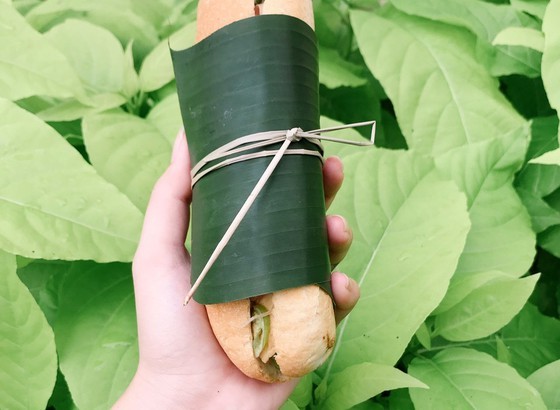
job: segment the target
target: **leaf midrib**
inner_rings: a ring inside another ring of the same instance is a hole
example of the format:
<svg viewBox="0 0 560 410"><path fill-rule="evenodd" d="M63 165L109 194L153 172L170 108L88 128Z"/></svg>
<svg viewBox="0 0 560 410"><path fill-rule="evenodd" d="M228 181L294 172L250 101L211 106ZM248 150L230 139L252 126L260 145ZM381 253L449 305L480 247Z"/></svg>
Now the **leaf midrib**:
<svg viewBox="0 0 560 410"><path fill-rule="evenodd" d="M62 215L59 215L53 212L48 212L38 207L27 204L22 203L0 195L0 201L3 201L11 205L25 209L30 209L34 211L38 212L44 215L68 222L82 227L90 230L96 232L112 237L125 240L135 244L137 243L137 239L133 239L125 237L109 231L102 229L97 226L91 226L84 223L78 220L73 219Z"/></svg>

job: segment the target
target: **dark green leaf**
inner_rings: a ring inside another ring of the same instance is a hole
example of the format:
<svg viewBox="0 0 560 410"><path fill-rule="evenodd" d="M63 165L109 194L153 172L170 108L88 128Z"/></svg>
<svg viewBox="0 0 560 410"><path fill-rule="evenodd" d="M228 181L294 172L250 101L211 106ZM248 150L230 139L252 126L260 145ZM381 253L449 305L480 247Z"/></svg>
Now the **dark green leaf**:
<svg viewBox="0 0 560 410"><path fill-rule="evenodd" d="M107 409L117 400L129 383L136 370L138 355L135 311L132 285L131 268L130 264L99 264L88 262L77 262L72 267L64 280L59 298L59 308L55 331L57 347L61 369L77 407L85 409L100 408Z"/></svg>

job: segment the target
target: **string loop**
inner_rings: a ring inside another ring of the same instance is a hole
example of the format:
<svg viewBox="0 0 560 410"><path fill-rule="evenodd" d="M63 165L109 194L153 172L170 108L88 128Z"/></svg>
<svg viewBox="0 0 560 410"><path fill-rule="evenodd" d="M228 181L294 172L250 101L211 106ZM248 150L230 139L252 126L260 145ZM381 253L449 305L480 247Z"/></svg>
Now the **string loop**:
<svg viewBox="0 0 560 410"><path fill-rule="evenodd" d="M289 130L261 132L238 138L211 152L191 169L192 187L196 184L202 177L215 170L235 163L265 156L273 156L271 161L214 250L200 274L185 298L184 305L188 303L223 250L237 229L252 205L284 155L305 155L316 156L323 160L322 155L318 151L303 149L287 149L292 142L297 142L304 138L308 141L323 148L319 140L323 140L359 146L372 146L375 140L376 126L376 121L368 121L308 131L304 132L301 128L293 128ZM324 136L320 134L367 125L372 125L370 141L354 141ZM282 146L277 151L262 151L239 155L234 157L229 156L257 148L274 144L282 142ZM226 157L230 157L204 170L202 169L211 162Z"/></svg>

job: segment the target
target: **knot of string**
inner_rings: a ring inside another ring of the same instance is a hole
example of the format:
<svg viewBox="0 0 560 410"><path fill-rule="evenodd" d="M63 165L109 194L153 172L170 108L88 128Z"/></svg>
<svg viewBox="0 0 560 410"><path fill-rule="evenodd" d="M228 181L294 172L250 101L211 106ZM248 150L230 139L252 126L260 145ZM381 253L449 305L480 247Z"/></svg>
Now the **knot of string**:
<svg viewBox="0 0 560 410"><path fill-rule="evenodd" d="M184 304L188 303L232 237L284 155L304 155L318 157L322 162L323 158L321 153L315 150L303 149L287 149L292 142L298 142L304 139L318 146L322 150L321 140L353 145L358 146L372 146L375 140L376 126L376 121L359 122L309 131L304 131L300 128L293 128L289 130L260 132L238 138L218 148L207 155L194 166L191 171L191 183L192 187L202 178L209 173L226 166L247 160L269 156L273 157L269 164L212 253L207 262L185 299ZM372 125L370 140L356 141L324 136L320 134L367 125ZM280 148L276 150L265 150L243 154L243 152L275 144L283 142ZM215 164L205 168L211 162L222 159L227 158Z"/></svg>

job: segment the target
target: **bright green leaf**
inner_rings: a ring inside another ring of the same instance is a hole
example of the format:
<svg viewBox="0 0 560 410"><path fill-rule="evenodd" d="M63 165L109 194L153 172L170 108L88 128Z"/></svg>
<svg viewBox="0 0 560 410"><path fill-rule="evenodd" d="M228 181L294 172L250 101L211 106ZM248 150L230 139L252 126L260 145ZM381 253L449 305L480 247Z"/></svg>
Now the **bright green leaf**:
<svg viewBox="0 0 560 410"><path fill-rule="evenodd" d="M175 49L184 49L194 44L196 31L196 22L192 22L174 34L168 39L163 40L150 52L144 60L140 69L139 75L140 85L141 89L146 92L158 89L173 80L174 74L170 48Z"/></svg>
<svg viewBox="0 0 560 410"><path fill-rule="evenodd" d="M438 170L455 181L461 190L467 195L469 211L472 227L457 270L457 274L464 274L498 270L516 277L520 277L527 272L534 259L536 238L532 230L530 217L512 185L514 174L522 164L527 146L527 128L523 127L500 138L466 146L452 151L436 159Z"/></svg>
<svg viewBox="0 0 560 410"><path fill-rule="evenodd" d="M453 183L440 179L434 172L434 165L430 159L410 152L363 148L365 151L344 158L346 180L332 208L333 212L346 216L354 232L353 247L339 268L357 280L361 287L362 297L349 317L339 327L337 345L324 371L328 374L365 361L394 365L421 324L442 299L455 269L470 225L465 207L465 199Z"/></svg>
<svg viewBox="0 0 560 410"><path fill-rule="evenodd" d="M0 408L13 410L26 409L44 409L50 396L56 380L57 359L53 332L46 319L27 288L19 279L16 273L16 257L0 251L0 364L0 386Z"/></svg>
<svg viewBox="0 0 560 410"><path fill-rule="evenodd" d="M10 0L13 4L16 9L23 15L27 14L28 11L34 7L41 3L41 0Z"/></svg>
<svg viewBox="0 0 560 410"><path fill-rule="evenodd" d="M280 408L280 410L299 410L299 408L293 401L289 400L287 400Z"/></svg>
<svg viewBox="0 0 560 410"><path fill-rule="evenodd" d="M313 390L312 374L308 374L300 379L296 387L291 394L289 398L297 407L305 408L311 402L312 398L312 388Z"/></svg>
<svg viewBox="0 0 560 410"><path fill-rule="evenodd" d="M473 291L456 305L442 313L436 316L435 327L435 332L451 341L465 341L478 339L491 335L509 323L513 317L517 315L524 305L534 289L540 275L533 275L523 279L510 278L498 280L482 286Z"/></svg>
<svg viewBox="0 0 560 410"><path fill-rule="evenodd" d="M65 56L54 47L38 33L30 27L22 16L10 6L5 3L0 3L0 52L0 97L16 100L36 95L49 96L60 98L72 97L84 93L79 78Z"/></svg>
<svg viewBox="0 0 560 410"><path fill-rule="evenodd" d="M482 287L488 284L512 278L511 275L498 271L483 271L485 272L472 273L468 275L458 275L452 278L450 285L446 294L439 306L432 312L437 315L447 311L455 306L465 299L470 294L477 289Z"/></svg>
<svg viewBox="0 0 560 410"><path fill-rule="evenodd" d="M105 28L81 20L69 19L45 32L45 38L53 44L58 50L64 54L77 73L87 91L92 93L119 92L123 90L124 56L123 48L115 36Z"/></svg>
<svg viewBox="0 0 560 410"><path fill-rule="evenodd" d="M135 57L143 58L159 41L156 29L149 23L132 10L132 2L128 0L45 0L29 12L25 17L31 25L41 32L46 31L69 18L78 18L106 28L118 38L123 46L134 40Z"/></svg>
<svg viewBox="0 0 560 410"><path fill-rule="evenodd" d="M329 88L345 87L356 87L364 84L368 81L364 78L359 76L356 72L360 67L348 62L340 56L336 50L324 47L319 47L319 77L320 83Z"/></svg>
<svg viewBox="0 0 560 410"><path fill-rule="evenodd" d="M153 27L158 28L168 19L172 11L173 6L176 1L174 0L152 0L150 1L131 1L131 5L133 12L148 22L150 22Z"/></svg>
<svg viewBox="0 0 560 410"><path fill-rule="evenodd" d="M436 0L426 1L404 0L392 0L391 3L404 12L430 19L466 28L478 37L478 56L488 61L489 69L494 76L502 76L516 73L534 77L540 76L540 53L530 49L515 47L492 47L491 43L501 30L511 27L539 28L537 22L509 5L497 5L478 0Z"/></svg>
<svg viewBox="0 0 560 410"><path fill-rule="evenodd" d="M149 122L155 126L170 144L173 144L177 134L183 126L177 93L172 93L160 102L151 110L146 118Z"/></svg>
<svg viewBox="0 0 560 410"><path fill-rule="evenodd" d="M356 405L351 407L350 410L384 410L385 408L384 406L379 403L375 402L372 400L368 400Z"/></svg>
<svg viewBox="0 0 560 410"><path fill-rule="evenodd" d="M546 202L545 197L551 194L560 187L560 166L554 165L534 164L530 163L517 175L516 182L516 187L517 191L528 210L531 216L534 228L536 232L541 232L554 225L560 225L560 212Z"/></svg>
<svg viewBox="0 0 560 410"><path fill-rule="evenodd" d="M101 261L131 260L138 240L143 216L122 193L99 176L91 166L84 161L80 154L55 131L30 113L5 100L0 100L0 110L3 114L0 120L0 225L0 248L23 256L47 259L89 259Z"/></svg>
<svg viewBox="0 0 560 410"><path fill-rule="evenodd" d="M552 151L549 151L540 156L529 161L530 163L535 164L553 165L560 166L560 148L558 148Z"/></svg>
<svg viewBox="0 0 560 410"><path fill-rule="evenodd" d="M541 197L521 187L517 187L517 192L530 215L532 222L532 226L535 232L540 233L549 228L555 225L560 225L560 212L552 207Z"/></svg>
<svg viewBox="0 0 560 410"><path fill-rule="evenodd" d="M123 74L123 86L122 91L125 96L129 99L136 95L140 91L139 77L136 71L134 64L133 50L132 49L133 42L130 42L127 46L124 53Z"/></svg>
<svg viewBox="0 0 560 410"><path fill-rule="evenodd" d="M332 380L329 384L325 400L319 404L319 408L327 410L344 410L367 400L371 397L375 396L385 391L408 387L411 388L426 388L426 385L407 374L390 366L371 363L362 363L347 368L333 376Z"/></svg>
<svg viewBox="0 0 560 410"><path fill-rule="evenodd" d="M542 58L542 76L544 84L551 106L560 113L560 78L557 73L560 72L560 27L557 22L560 21L560 0L550 0L545 13L542 27L545 37L545 41L544 50Z"/></svg>
<svg viewBox="0 0 560 410"><path fill-rule="evenodd" d="M66 277L59 298L59 313L55 328L56 341L61 370L65 377L77 407L83 409L109 409L124 391L136 371L138 354L135 309L130 264L97 264L89 262L76 262Z"/></svg>
<svg viewBox="0 0 560 410"><path fill-rule="evenodd" d="M549 0L510 0L512 6L519 10L538 17L541 19L544 17L545 11L547 5Z"/></svg>
<svg viewBox="0 0 560 410"><path fill-rule="evenodd" d="M118 107L125 103L126 99L121 94L107 93L102 94L96 94L88 98L88 105L74 99L65 101L38 112L36 116L45 121L71 121L80 119L86 115L103 111Z"/></svg>
<svg viewBox="0 0 560 410"><path fill-rule="evenodd" d="M416 332L415 335L418 340L423 347L429 350L431 347L431 337L430 331L426 323L422 323Z"/></svg>
<svg viewBox="0 0 560 410"><path fill-rule="evenodd" d="M461 348L450 348L438 354L432 358L418 358L413 360L409 367L409 373L429 386L429 390L411 389L410 393L416 409L495 409L522 410L530 408L536 410L547 410L537 390L532 386L509 366L496 360L487 354L473 350Z"/></svg>
<svg viewBox="0 0 560 410"><path fill-rule="evenodd" d="M519 27L508 27L497 34L492 43L495 45L518 46L527 47L542 53L544 49L544 34L539 30L531 28Z"/></svg>
<svg viewBox="0 0 560 410"><path fill-rule="evenodd" d="M410 147L426 153L441 154L455 147L487 140L520 128L525 123L499 91L498 82L487 73L486 68L477 61L475 39L465 31L442 24L404 15L391 9L382 16L358 11L351 12L352 22L360 50L370 70L380 81L392 102L401 128Z"/></svg>
<svg viewBox="0 0 560 410"><path fill-rule="evenodd" d="M86 117L83 122L84 140L90 160L96 170L105 178L116 186L129 197L132 202L142 211L146 208L153 185L166 168L169 163L171 147L167 139L161 134L157 128L145 120L127 113L106 113Z"/></svg>
<svg viewBox="0 0 560 410"><path fill-rule="evenodd" d="M560 385L560 359L544 366L533 373L527 378L528 382L539 391L546 405L549 410L560 409L560 389L558 388Z"/></svg>
<svg viewBox="0 0 560 410"><path fill-rule="evenodd" d="M549 363L560 359L560 320L542 315L534 305L527 304L521 312L506 326L499 333L501 339L509 352L509 362L522 376L526 377L541 367ZM479 349L494 355L496 351L492 343L482 343L472 345Z"/></svg>

